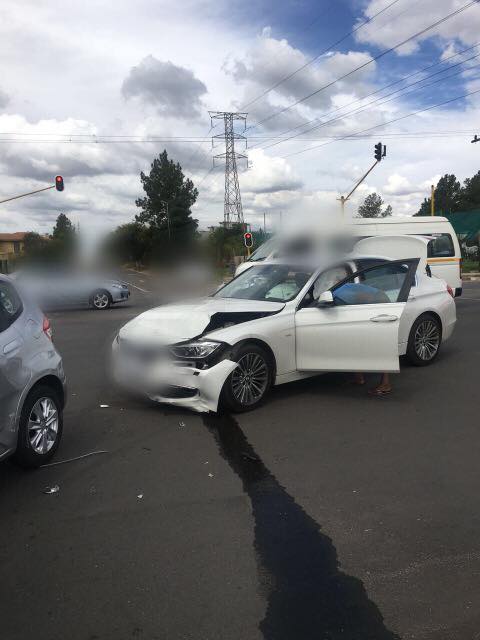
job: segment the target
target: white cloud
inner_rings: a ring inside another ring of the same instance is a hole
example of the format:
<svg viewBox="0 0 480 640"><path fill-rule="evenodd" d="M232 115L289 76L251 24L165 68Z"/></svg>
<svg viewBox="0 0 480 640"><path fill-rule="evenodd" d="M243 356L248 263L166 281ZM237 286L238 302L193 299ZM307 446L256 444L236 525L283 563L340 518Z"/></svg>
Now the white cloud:
<svg viewBox="0 0 480 640"><path fill-rule="evenodd" d="M268 156L262 149L253 149L249 155L249 160L251 168L242 175L242 190L253 193L260 194L299 190L302 186L302 182L287 161L281 158Z"/></svg>
<svg viewBox="0 0 480 640"><path fill-rule="evenodd" d="M406 177L396 173L389 175L387 184L383 186L383 192L387 194L394 195L407 195L411 194L414 190L410 182Z"/></svg>
<svg viewBox="0 0 480 640"><path fill-rule="evenodd" d="M237 82L244 86L244 98L238 101L239 105L248 103L282 79L306 64L309 60L308 55L293 47L286 39L276 39L264 33L254 44L243 57L231 57L225 64L225 69ZM371 61L372 57L366 52L350 51L346 53L334 52L324 56L275 88L271 94L260 101L256 101L250 108L252 119L258 121L282 107L315 91L360 66ZM301 121L301 117L313 109L324 109L330 107L336 93L346 93L354 95L369 88L375 69L375 62L347 78L338 82L332 87L321 91L290 113L289 118L295 117L297 125ZM289 126L276 117L271 123L264 123L267 129Z"/></svg>
<svg viewBox="0 0 480 640"><path fill-rule="evenodd" d="M358 42L374 44L382 48L389 48L399 43L465 5L465 0L423 0L398 11L393 8L357 31L355 37ZM469 8L403 46L396 52L401 55L409 55L417 51L422 41L433 38L439 42L445 41L450 42L456 40L468 46L478 41L478 26L480 22L480 5L478 4ZM385 6L384 0L370 0L364 10L364 16L359 22L371 17Z"/></svg>

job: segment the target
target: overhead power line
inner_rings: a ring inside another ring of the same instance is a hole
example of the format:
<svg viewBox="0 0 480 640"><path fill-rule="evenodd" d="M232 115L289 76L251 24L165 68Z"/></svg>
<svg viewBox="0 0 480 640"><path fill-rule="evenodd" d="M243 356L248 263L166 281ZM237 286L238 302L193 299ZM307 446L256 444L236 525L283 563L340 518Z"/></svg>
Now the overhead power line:
<svg viewBox="0 0 480 640"><path fill-rule="evenodd" d="M270 92L293 77L298 73L313 63L332 49L343 42L362 28L373 21L392 6L396 4L400 0L394 0L382 9L356 27L348 33L343 36L335 42L329 45L318 54L289 74L278 81L270 87L241 107L242 111L243 110L255 103Z"/></svg>
<svg viewBox="0 0 480 640"><path fill-rule="evenodd" d="M376 99L364 105L352 110L346 112L334 118L320 122L319 124L304 131L264 146L263 149L268 149L282 143L299 137L333 123L338 122L349 116L356 115L371 110L373 105L379 107L393 100L418 91L421 91L429 87L462 74L466 70L462 69L455 72L437 79L431 82L424 84L420 87L416 86L426 80L446 71L446 69L428 76ZM450 69L456 67L467 61L451 65ZM478 58L480 53L468 59L468 61L473 59ZM468 69L476 69L480 65L474 65Z"/></svg>
<svg viewBox="0 0 480 640"><path fill-rule="evenodd" d="M296 131L310 124L323 122L320 118L325 118L351 106L361 103L368 98L378 94L389 88L402 83L413 77L438 66L442 65L446 62L478 47L480 43L479 41L473 45L438 62L426 66L418 70L408 74L377 89L346 104L339 106L334 109L315 118L298 125L285 130L279 134L270 136L270 139L273 140L286 135L291 132ZM449 65L437 73L442 73L457 65ZM298 133L299 136L312 130L306 129ZM460 61L461 65L469 59ZM421 80L424 80L431 76L426 76ZM253 135L250 140L256 139ZM290 137L284 140L290 140Z"/></svg>
<svg viewBox="0 0 480 640"><path fill-rule="evenodd" d="M114 140L94 142L90 141L62 140L22 140L0 139L0 144L32 144L36 145L41 144L69 144L73 145L80 144L143 144L156 142L152 140L139 140L126 142L122 140ZM440 131L431 132L410 132L404 135L433 135L438 133L440 135L459 135L466 134L471 135L471 130L456 131ZM302 138L302 142L315 140L335 138L334 134L326 134L317 136L313 138ZM270 141L276 137L256 137L250 139L257 140ZM277 136L280 142L289 142L293 140L288 140ZM395 135L403 136L402 131Z"/></svg>
<svg viewBox="0 0 480 640"><path fill-rule="evenodd" d="M270 115L251 126L249 128L257 127L284 113L294 107L308 100L322 91L334 85L338 82L350 76L380 59L386 55L396 50L411 41L436 27L464 11L474 5L478 4L478 0L472 0L455 11L454 11L405 39L393 46L381 52L366 62L326 84L316 90L285 107Z"/></svg>
<svg viewBox="0 0 480 640"><path fill-rule="evenodd" d="M352 132L343 136L337 137L330 141L325 143L297 151L283 156L284 159L291 157L310 151L314 150L332 143L339 141L383 127L393 123L401 121L405 119L431 110L470 96L480 93L480 89L458 96L407 114L365 129L356 132Z"/></svg>

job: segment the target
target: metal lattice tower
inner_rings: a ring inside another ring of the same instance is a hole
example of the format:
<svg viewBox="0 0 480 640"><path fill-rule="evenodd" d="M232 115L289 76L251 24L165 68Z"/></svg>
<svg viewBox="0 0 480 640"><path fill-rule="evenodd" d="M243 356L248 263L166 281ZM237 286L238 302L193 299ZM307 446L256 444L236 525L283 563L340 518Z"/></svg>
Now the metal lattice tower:
<svg viewBox="0 0 480 640"><path fill-rule="evenodd" d="M224 120L224 133L212 137L212 147L215 139L225 139L225 153L214 156L213 161L221 159L225 161L225 185L224 208L224 223L225 227L230 227L235 224L244 224L243 213L237 167L237 159L247 159L246 155L235 153L235 140L244 140L246 145L246 136L235 132L234 125L234 121L238 120L244 122L244 131L246 128L247 113L231 112L209 111L211 120L216 119Z"/></svg>

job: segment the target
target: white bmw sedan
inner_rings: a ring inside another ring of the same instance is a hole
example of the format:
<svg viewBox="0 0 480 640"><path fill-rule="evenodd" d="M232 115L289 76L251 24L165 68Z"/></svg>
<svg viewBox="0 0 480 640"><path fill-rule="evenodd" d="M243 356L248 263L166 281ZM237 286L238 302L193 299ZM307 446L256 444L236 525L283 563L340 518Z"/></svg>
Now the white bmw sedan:
<svg viewBox="0 0 480 640"><path fill-rule="evenodd" d="M170 304L149 310L126 324L120 331L113 344L114 376L118 382L159 402L172 404L200 411L216 411L221 407L238 412L253 409L261 403L272 386L329 371L395 372L399 370L399 355L406 354L415 365L431 364L437 356L442 342L452 334L456 320L455 303L446 283L418 269L419 259L389 260L371 257L356 257L314 269L304 265L276 262L252 266L216 292L213 296L190 302Z"/></svg>

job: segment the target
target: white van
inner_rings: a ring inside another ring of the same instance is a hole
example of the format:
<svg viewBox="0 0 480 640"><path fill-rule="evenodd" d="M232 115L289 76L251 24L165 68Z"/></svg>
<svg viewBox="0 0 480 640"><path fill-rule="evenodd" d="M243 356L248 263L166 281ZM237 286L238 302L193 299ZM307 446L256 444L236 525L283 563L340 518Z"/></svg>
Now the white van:
<svg viewBox="0 0 480 640"><path fill-rule="evenodd" d="M374 236L413 235L430 236L431 240L428 244L428 255L427 262L430 267L432 275L439 277L446 281L455 293L456 297L461 295L462 291L461 268L461 251L458 239L451 224L447 218L434 216L421 216L408 218L392 217L382 219L367 219L361 218L352 220L354 235L362 238Z"/></svg>
<svg viewBox="0 0 480 640"><path fill-rule="evenodd" d="M434 216L404 217L393 217L374 219L356 218L344 226L354 240L377 236L412 235L429 237L427 262L433 275L440 277L448 283L458 297L462 292L461 267L461 252L458 240L452 226L447 218ZM324 230L318 229L303 230L283 236L275 235L253 252L249 259L237 268L236 275L258 261L276 259L288 256L299 257L312 253L323 255L333 238L341 243L345 236L339 233L335 239L331 231L326 235Z"/></svg>

